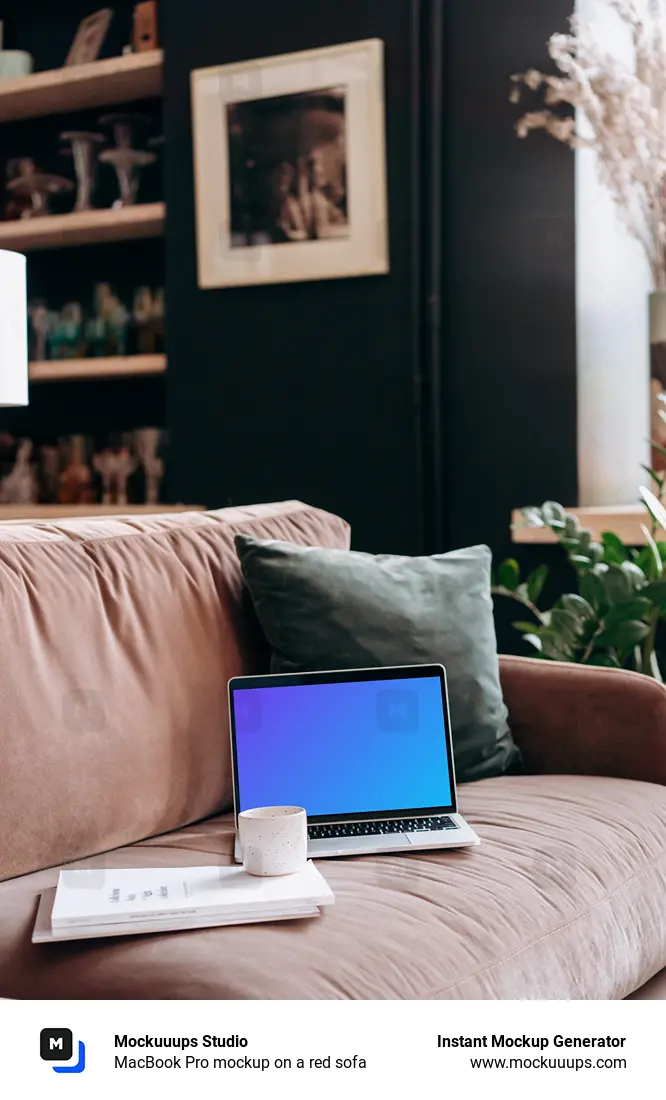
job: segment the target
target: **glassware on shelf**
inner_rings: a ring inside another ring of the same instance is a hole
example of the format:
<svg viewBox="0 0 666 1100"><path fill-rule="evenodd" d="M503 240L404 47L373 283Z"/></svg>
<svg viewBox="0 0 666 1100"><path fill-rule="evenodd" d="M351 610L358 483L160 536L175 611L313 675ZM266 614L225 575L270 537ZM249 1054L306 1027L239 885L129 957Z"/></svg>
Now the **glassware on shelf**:
<svg viewBox="0 0 666 1100"><path fill-rule="evenodd" d="M116 147L128 149L135 148L136 130L150 126L153 120L147 115L134 112L114 112L102 116L97 120L101 126L112 127Z"/></svg>
<svg viewBox="0 0 666 1100"><path fill-rule="evenodd" d="M136 203L140 179L140 170L154 162L156 158L154 153L128 148L115 148L102 151L99 156L100 162L110 164L116 169L120 195L113 203L113 209L120 209Z"/></svg>
<svg viewBox="0 0 666 1100"><path fill-rule="evenodd" d="M134 446L145 475L145 490L144 499L146 504L153 505L159 503L161 481L164 475L164 460L159 453L164 441L164 432L157 428L143 428L135 431L134 436Z"/></svg>
<svg viewBox="0 0 666 1100"><path fill-rule="evenodd" d="M144 286L136 289L134 296L132 314L136 336L136 346L138 354L151 354L155 352L154 311L154 302L151 288Z"/></svg>
<svg viewBox="0 0 666 1100"><path fill-rule="evenodd" d="M127 348L130 318L129 311L115 294L109 283L100 283L95 286L94 299L96 331L99 339L98 348L101 348L101 335L103 330L104 338L104 352L98 350L96 354L113 355L127 355Z"/></svg>
<svg viewBox="0 0 666 1100"><path fill-rule="evenodd" d="M28 341L29 361L44 361L47 357L47 344L49 329L49 315L48 306L45 300L38 299L29 303L28 310L29 330Z"/></svg>
<svg viewBox="0 0 666 1100"><path fill-rule="evenodd" d="M155 350L159 353L164 353L165 349L165 292L163 287L156 290L153 301L153 310L155 333Z"/></svg>
<svg viewBox="0 0 666 1100"><path fill-rule="evenodd" d="M116 144L114 148L103 150L99 155L99 161L113 166L117 175L120 194L112 206L116 209L132 205L136 202L141 170L156 161L156 154L135 147L136 129L151 123L150 116L133 113L114 113L102 116L99 120L100 125L112 127Z"/></svg>
<svg viewBox="0 0 666 1100"><path fill-rule="evenodd" d="M58 502L59 472L60 453L57 447L50 444L43 444L40 449L40 458L39 477L40 485L39 498L42 503L52 504Z"/></svg>
<svg viewBox="0 0 666 1100"><path fill-rule="evenodd" d="M85 339L87 347L87 353L90 357L97 358L106 356L108 349L108 339L106 323L103 318L99 317L88 318L85 327Z"/></svg>
<svg viewBox="0 0 666 1100"><path fill-rule="evenodd" d="M108 321L117 300L113 292L109 283L103 282L95 285L94 290L94 305L96 316L102 318L105 322Z"/></svg>
<svg viewBox="0 0 666 1100"><path fill-rule="evenodd" d="M77 196L74 211L86 211L92 209L92 195L95 183L96 169L95 146L104 142L104 134L87 131L66 131L60 134L61 141L68 142L71 147L61 150L62 155L72 155L77 182Z"/></svg>
<svg viewBox="0 0 666 1100"><path fill-rule="evenodd" d="M70 359L80 357L83 349L83 308L79 302L70 302L65 305L59 315L54 328L53 338L57 346L57 354L53 354L53 358L64 359Z"/></svg>
<svg viewBox="0 0 666 1100"><path fill-rule="evenodd" d="M88 460L88 453L89 447L87 438L82 435L73 435L63 444L64 458L63 467L58 480L58 503L68 504L92 503L95 497L92 472Z"/></svg>
<svg viewBox="0 0 666 1100"><path fill-rule="evenodd" d="M127 355L127 343L130 315L126 307L118 300L112 311L108 320L108 331L111 353L115 355L122 356Z"/></svg>
<svg viewBox="0 0 666 1100"><path fill-rule="evenodd" d="M129 477L137 469L137 459L132 453L130 447L124 442L120 442L116 445L110 445L94 455L93 460L94 469L101 476L102 490L102 504L127 505L127 485Z"/></svg>
<svg viewBox="0 0 666 1100"><path fill-rule="evenodd" d="M30 208L31 204L29 195L18 195L10 193L4 206L3 215L3 220L17 220L24 216L24 211ZM6 162L5 173L6 188L9 190L8 185L10 180L17 178L23 174L23 166L27 162L18 158L12 158Z"/></svg>
<svg viewBox="0 0 666 1100"><path fill-rule="evenodd" d="M73 190L74 184L66 178L53 174L41 172L37 169L33 160L29 159L22 159L19 163L16 176L8 180L6 186L11 195L16 198L20 204L22 200L29 200L30 205L21 210L21 218L44 216L51 214L50 201L51 196Z"/></svg>
<svg viewBox="0 0 666 1100"><path fill-rule="evenodd" d="M115 458L115 468L116 504L125 506L128 502L128 481L131 475L137 469L138 461L136 457L128 446L123 445L116 451Z"/></svg>
<svg viewBox="0 0 666 1100"><path fill-rule="evenodd" d="M12 470L0 482L0 503L9 504L26 504L36 502L38 494L38 487L36 473L32 460L33 442L26 438L19 441Z"/></svg>

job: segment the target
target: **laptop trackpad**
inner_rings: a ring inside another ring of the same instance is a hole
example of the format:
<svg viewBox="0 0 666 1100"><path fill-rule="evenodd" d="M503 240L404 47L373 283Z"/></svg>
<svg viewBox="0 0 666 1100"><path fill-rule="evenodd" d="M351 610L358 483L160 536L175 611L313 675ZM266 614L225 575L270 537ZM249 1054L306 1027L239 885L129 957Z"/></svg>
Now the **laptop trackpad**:
<svg viewBox="0 0 666 1100"><path fill-rule="evenodd" d="M352 836L337 838L322 838L311 842L312 853L335 852L349 853L363 851L381 851L382 847L390 848L409 847L409 840L405 834L373 834L369 835Z"/></svg>
<svg viewBox="0 0 666 1100"><path fill-rule="evenodd" d="M449 846L453 845L460 831L457 829L449 829L447 830L423 831L412 832L406 835L410 844L421 847L428 846Z"/></svg>

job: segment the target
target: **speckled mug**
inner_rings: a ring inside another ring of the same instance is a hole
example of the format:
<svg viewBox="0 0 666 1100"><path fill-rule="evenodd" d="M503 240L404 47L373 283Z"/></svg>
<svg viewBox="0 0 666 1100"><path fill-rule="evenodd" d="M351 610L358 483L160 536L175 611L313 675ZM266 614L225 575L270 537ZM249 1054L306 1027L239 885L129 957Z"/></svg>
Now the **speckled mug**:
<svg viewBox="0 0 666 1100"><path fill-rule="evenodd" d="M238 818L239 837L244 870L249 874L268 877L292 874L304 869L307 861L307 821L306 812L303 808L291 806L277 806L250 809L240 812Z"/></svg>

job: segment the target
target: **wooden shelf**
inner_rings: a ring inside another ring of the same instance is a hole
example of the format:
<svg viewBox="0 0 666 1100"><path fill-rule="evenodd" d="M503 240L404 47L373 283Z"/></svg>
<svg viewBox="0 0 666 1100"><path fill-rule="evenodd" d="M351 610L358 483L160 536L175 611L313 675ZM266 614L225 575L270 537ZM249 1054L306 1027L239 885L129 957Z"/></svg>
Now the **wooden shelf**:
<svg viewBox="0 0 666 1100"><path fill-rule="evenodd" d="M97 517L170 514L188 511L205 511L204 505L101 505L97 504L75 505L41 505L37 504L11 505L0 505L0 522L23 522L78 518L93 518Z"/></svg>
<svg viewBox="0 0 666 1100"><path fill-rule="evenodd" d="M626 545L635 547L645 545L646 540L641 528L641 523L650 526L650 518L644 504L635 505L583 507L569 508L565 509L578 517L581 526L590 530L596 542L604 531L614 532ZM512 542L520 544L552 544L558 541L550 530L545 528L524 526L521 511L517 510L512 513ZM661 533L658 537L666 541L666 533Z"/></svg>
<svg viewBox="0 0 666 1100"><path fill-rule="evenodd" d="M150 355L120 356L104 358L80 359L34 362L29 364L29 376L31 384L50 381L90 380L134 376L142 376L166 373L168 359L163 354Z"/></svg>
<svg viewBox="0 0 666 1100"><path fill-rule="evenodd" d="M0 249L24 252L144 238L158 237L163 234L166 212L164 204L158 202L133 205L119 209L102 209L59 215L44 216L0 223Z"/></svg>
<svg viewBox="0 0 666 1100"><path fill-rule="evenodd" d="M8 122L83 109L107 106L134 100L161 96L162 90L163 50L154 50L41 72L24 77L6 80L0 83L0 122Z"/></svg>

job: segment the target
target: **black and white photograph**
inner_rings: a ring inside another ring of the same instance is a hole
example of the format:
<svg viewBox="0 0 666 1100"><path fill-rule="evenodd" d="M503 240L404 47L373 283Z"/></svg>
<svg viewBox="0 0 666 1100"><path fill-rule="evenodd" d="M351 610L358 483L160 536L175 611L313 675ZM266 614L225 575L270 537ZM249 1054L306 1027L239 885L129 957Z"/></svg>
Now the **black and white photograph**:
<svg viewBox="0 0 666 1100"><path fill-rule="evenodd" d="M231 246L242 247L332 239L349 236L345 118L346 88L337 87L228 105L229 163L231 207Z"/></svg>
<svg viewBox="0 0 666 1100"><path fill-rule="evenodd" d="M192 89L198 270L198 281L201 288L261 284L383 274L389 272L386 176L383 42L371 40L193 71Z"/></svg>

